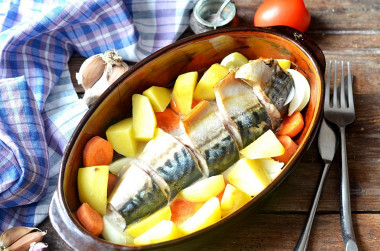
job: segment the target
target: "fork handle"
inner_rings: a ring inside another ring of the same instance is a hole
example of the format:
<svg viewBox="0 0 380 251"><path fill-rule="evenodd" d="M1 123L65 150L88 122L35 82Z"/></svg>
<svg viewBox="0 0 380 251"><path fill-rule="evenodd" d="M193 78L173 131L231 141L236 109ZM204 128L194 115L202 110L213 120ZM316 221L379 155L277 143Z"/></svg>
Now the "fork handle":
<svg viewBox="0 0 380 251"><path fill-rule="evenodd" d="M347 159L346 144L345 131L345 127L340 127L341 149L341 155L342 159L341 168L341 224L343 237L345 245L345 251L356 251L358 250L355 239L353 228L351 215L350 192L348 170Z"/></svg>
<svg viewBox="0 0 380 251"><path fill-rule="evenodd" d="M319 182L319 184L317 190L314 197L313 203L311 208L305 225L301 235L295 248L294 251L306 251L311 230L314 218L318 205L318 204L322 190L330 165L331 162L327 163L326 162Z"/></svg>

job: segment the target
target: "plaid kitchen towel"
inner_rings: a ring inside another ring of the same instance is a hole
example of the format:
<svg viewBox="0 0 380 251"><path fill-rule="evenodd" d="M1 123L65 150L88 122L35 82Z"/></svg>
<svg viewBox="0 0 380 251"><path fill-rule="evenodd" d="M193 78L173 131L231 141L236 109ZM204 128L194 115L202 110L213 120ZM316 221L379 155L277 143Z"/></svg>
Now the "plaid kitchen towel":
<svg viewBox="0 0 380 251"><path fill-rule="evenodd" d="M33 226L38 224L47 217L49 203L55 188L62 156L65 147L74 129L87 110L87 106L79 99L73 87L67 63L72 53L76 52L86 57L114 49L126 60L136 62L177 39L188 26L190 13L195 0L111 0L79 1L59 0L55 1L33 0L0 0L0 230L3 231L16 225Z"/></svg>

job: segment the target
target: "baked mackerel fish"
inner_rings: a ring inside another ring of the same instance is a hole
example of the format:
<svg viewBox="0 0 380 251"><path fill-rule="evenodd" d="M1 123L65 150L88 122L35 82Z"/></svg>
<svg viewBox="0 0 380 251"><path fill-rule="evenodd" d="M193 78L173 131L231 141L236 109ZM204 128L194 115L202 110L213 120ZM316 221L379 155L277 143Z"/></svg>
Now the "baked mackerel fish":
<svg viewBox="0 0 380 251"><path fill-rule="evenodd" d="M181 120L182 136L177 132L173 135L160 130L155 137L149 142L139 157L124 168L108 201L106 217L115 224L124 229L131 223L143 217L151 214L171 202L180 191L200 179L222 173L239 160L239 150L250 144L269 129L275 130L280 124L287 108L284 103L294 83L292 77L278 65L277 61L268 59L257 59L240 67L236 72L232 71L214 87L216 101L202 101L188 114Z"/></svg>

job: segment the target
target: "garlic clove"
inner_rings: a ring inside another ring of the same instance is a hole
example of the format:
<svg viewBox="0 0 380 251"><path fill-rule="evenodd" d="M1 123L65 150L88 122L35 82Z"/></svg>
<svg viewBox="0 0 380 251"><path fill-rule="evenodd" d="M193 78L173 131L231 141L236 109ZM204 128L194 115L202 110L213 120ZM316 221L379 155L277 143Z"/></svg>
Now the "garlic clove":
<svg viewBox="0 0 380 251"><path fill-rule="evenodd" d="M101 77L103 74L106 68L106 63L103 59L102 55L101 54L97 54L97 55L92 56L84 61L80 68L79 73L76 74L76 76L78 83L82 85L86 91L87 90L90 89Z"/></svg>
<svg viewBox="0 0 380 251"><path fill-rule="evenodd" d="M0 250L4 249L10 246L14 243L19 239L25 235L33 231L42 231L37 228L29 227L17 226L4 231L0 237Z"/></svg>
<svg viewBox="0 0 380 251"><path fill-rule="evenodd" d="M11 245L8 249L10 251L28 251L30 247L31 243L36 242L40 242L46 234L46 232L42 231L37 231L35 232L31 232L23 236Z"/></svg>
<svg viewBox="0 0 380 251"><path fill-rule="evenodd" d="M129 69L129 66L125 63L121 65L116 65L112 67L111 71L108 76L108 82L110 86L113 82L114 82L124 73Z"/></svg>
<svg viewBox="0 0 380 251"><path fill-rule="evenodd" d="M107 80L107 72L104 72L104 73L100 79L93 85L93 87L87 90L86 91L83 97L83 101L88 105L86 106L91 106L102 94L109 86L109 84Z"/></svg>

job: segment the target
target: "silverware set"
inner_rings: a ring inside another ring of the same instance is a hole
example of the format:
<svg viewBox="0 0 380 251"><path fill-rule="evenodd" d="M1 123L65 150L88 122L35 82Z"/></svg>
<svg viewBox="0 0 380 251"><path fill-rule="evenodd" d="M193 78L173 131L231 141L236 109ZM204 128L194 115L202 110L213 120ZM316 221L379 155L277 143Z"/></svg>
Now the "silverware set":
<svg viewBox="0 0 380 251"><path fill-rule="evenodd" d="M299 240L294 250L301 251L306 250L313 221L325 179L334 156L337 145L337 136L334 128L325 121L325 119L335 125L339 128L341 151L341 183L340 187L341 205L341 229L346 251L354 251L358 250L355 238L352 224L350 198L350 194L348 170L347 159L346 144L345 127L350 124L355 120L355 114L352 84L352 78L349 61L347 64L347 76L345 77L344 72L345 64L341 60L341 82L339 88L337 79L338 71L338 62L334 60L334 76L332 98L330 96L330 90L332 66L331 60L328 66L328 71L326 80L324 106L324 118L322 121L318 139L318 149L325 164L308 218L305 225Z"/></svg>

